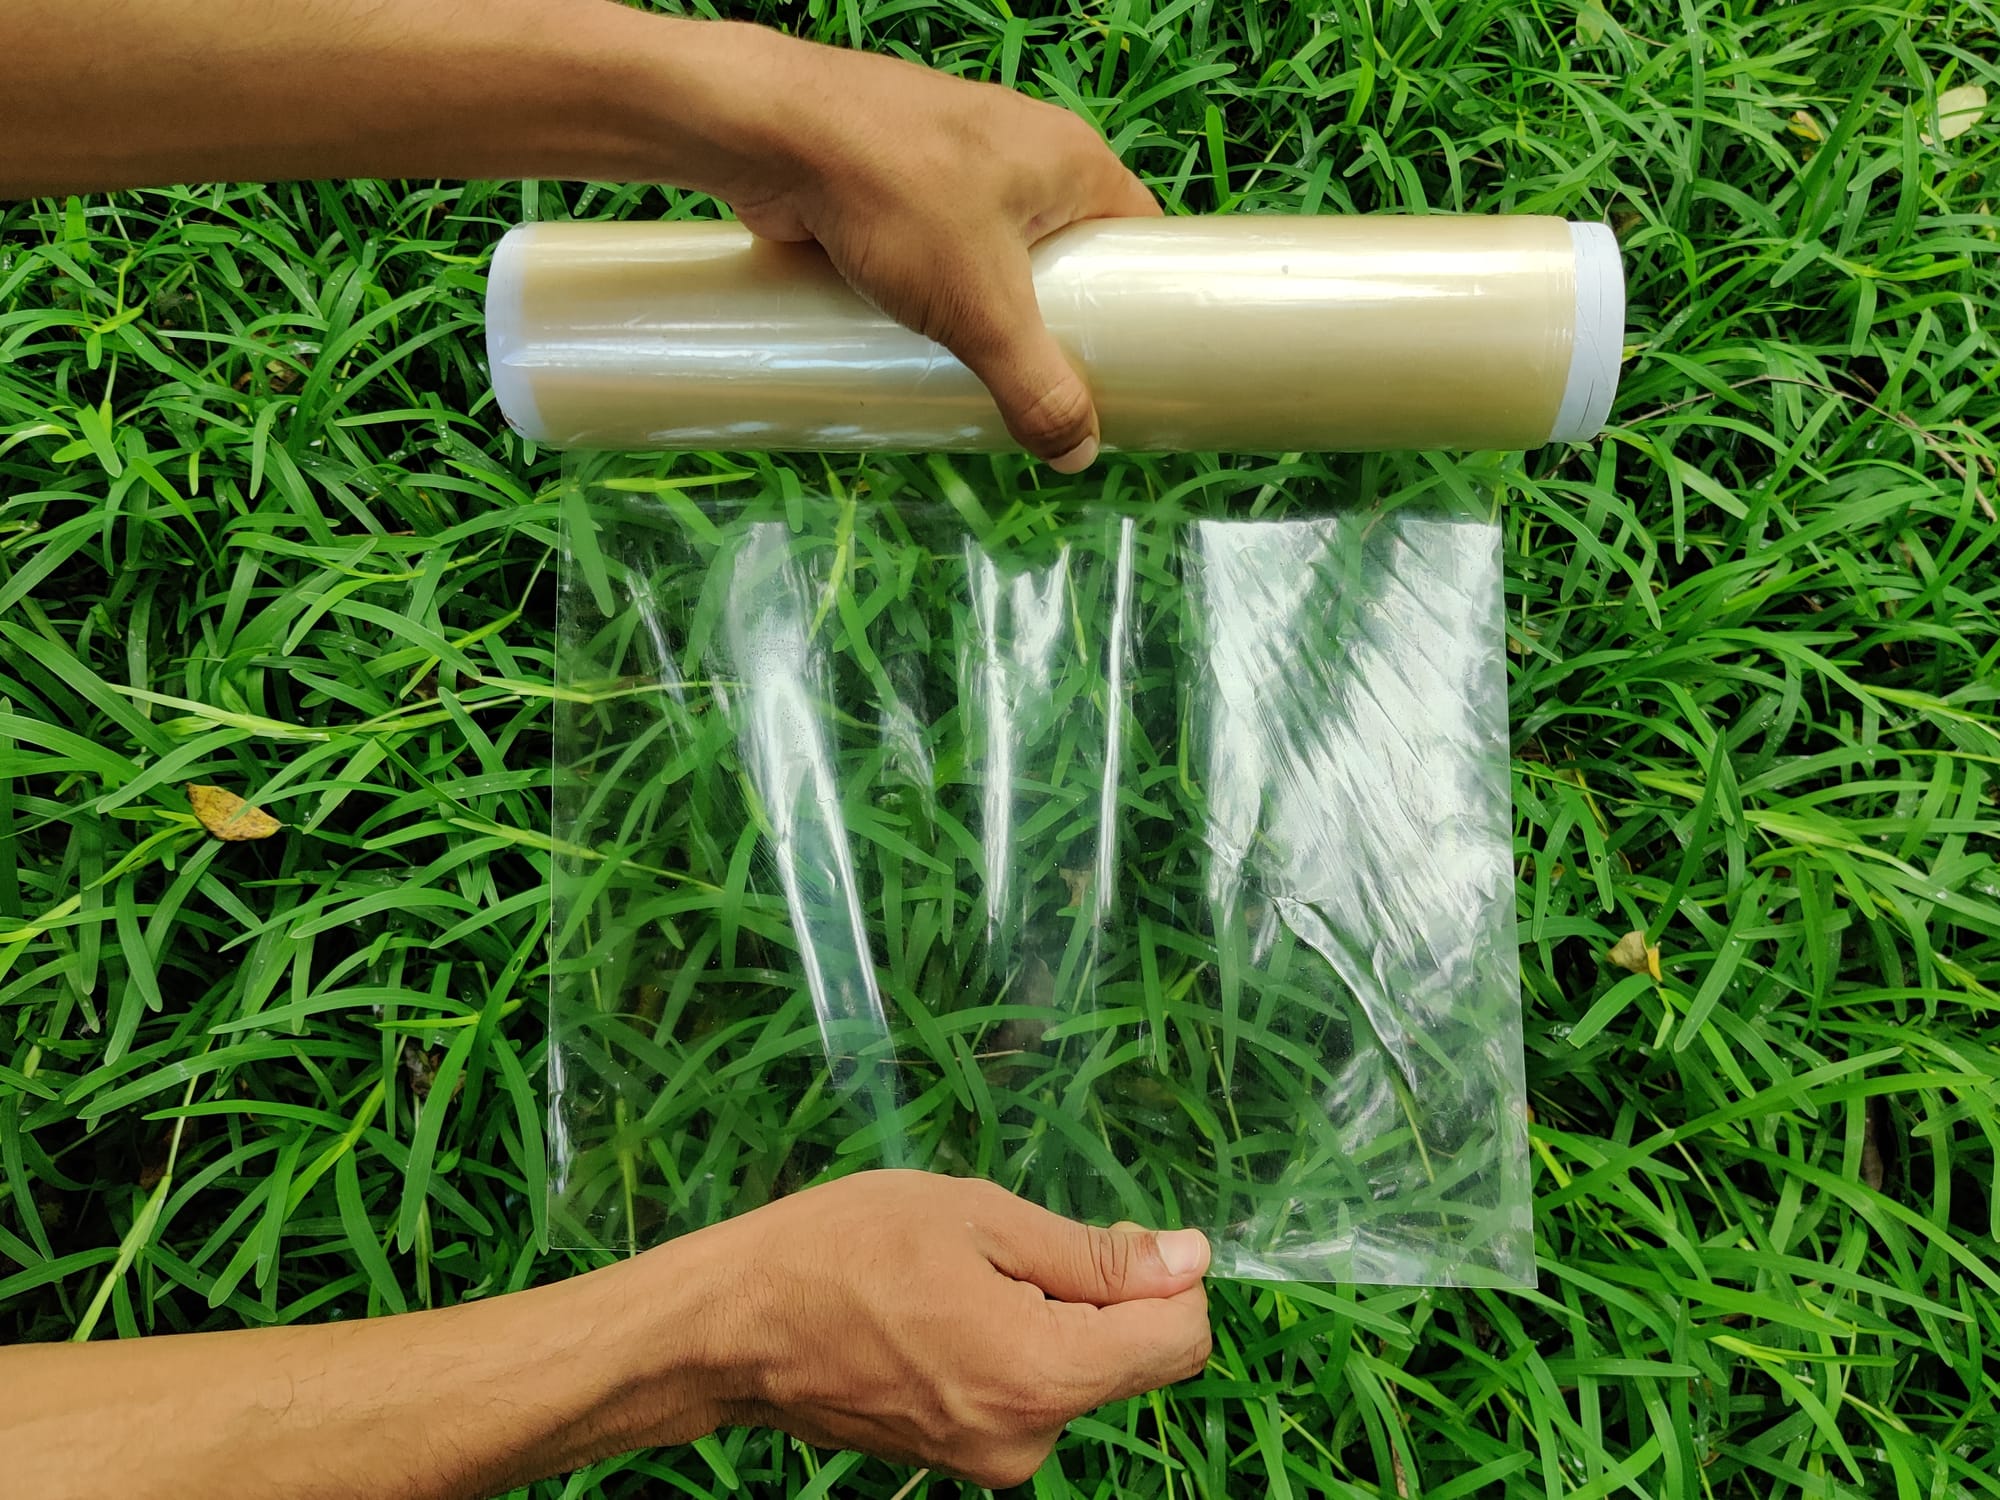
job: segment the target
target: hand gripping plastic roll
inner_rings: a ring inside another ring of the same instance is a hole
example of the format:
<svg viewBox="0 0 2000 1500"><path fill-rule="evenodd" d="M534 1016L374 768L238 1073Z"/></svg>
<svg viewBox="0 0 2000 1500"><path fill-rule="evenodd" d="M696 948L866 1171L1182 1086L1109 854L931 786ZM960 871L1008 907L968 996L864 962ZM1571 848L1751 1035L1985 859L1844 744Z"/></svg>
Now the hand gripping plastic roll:
<svg viewBox="0 0 2000 1500"><path fill-rule="evenodd" d="M1243 216L1087 221L1048 237L1033 249L1034 284L1044 320L1094 392L1106 447L1125 451L1521 449L1594 437L1612 404L1623 337L1624 290L1616 242L1607 227L1532 216ZM524 437L559 446L606 449L992 451L1014 446L982 384L942 346L896 324L847 287L817 247L759 241L733 222L538 223L514 228L496 250L487 291L488 344L494 388L503 414Z"/></svg>

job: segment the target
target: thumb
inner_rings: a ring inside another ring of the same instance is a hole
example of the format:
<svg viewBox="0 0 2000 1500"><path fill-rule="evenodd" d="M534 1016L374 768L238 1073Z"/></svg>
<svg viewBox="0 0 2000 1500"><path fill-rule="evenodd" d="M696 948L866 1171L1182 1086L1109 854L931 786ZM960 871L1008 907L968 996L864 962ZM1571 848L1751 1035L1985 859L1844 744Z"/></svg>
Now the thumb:
<svg viewBox="0 0 2000 1500"><path fill-rule="evenodd" d="M1138 1299L1173 1297L1198 1285L1210 1262L1207 1238L1194 1229L1158 1232L1124 1224L1110 1228L1083 1225L1015 1198L1009 1210L984 1226L988 1258L1003 1274L1039 1287L1048 1297L1064 1302L1108 1306Z"/></svg>
<svg viewBox="0 0 2000 1500"><path fill-rule="evenodd" d="M985 275L986 289L964 300L962 327L944 330L937 337L986 385L1011 435L1021 446L1064 474L1086 469L1099 453L1099 429L1092 392L1045 325L1036 299L1026 245L1016 245L1012 254L1003 255L997 272Z"/></svg>

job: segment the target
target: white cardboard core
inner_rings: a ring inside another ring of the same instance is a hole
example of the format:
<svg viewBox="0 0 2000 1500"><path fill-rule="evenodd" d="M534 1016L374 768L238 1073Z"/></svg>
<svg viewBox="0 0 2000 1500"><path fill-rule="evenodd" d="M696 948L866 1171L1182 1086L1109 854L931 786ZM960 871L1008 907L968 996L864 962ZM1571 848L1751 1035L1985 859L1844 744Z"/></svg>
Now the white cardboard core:
<svg viewBox="0 0 2000 1500"><path fill-rule="evenodd" d="M1618 384L1624 333L1625 293L1623 272L1616 237L1607 225L1596 223L1571 223L1570 229L1575 262L1575 317L1571 362L1559 411L1549 439L1553 442L1584 442L1596 437L1607 418Z"/></svg>
<svg viewBox="0 0 2000 1500"><path fill-rule="evenodd" d="M485 309L487 350L491 382L501 414L520 435L535 442L547 441L527 369L513 362L524 341L524 261L528 238L536 231L533 224L522 224L508 231L496 247L489 269Z"/></svg>

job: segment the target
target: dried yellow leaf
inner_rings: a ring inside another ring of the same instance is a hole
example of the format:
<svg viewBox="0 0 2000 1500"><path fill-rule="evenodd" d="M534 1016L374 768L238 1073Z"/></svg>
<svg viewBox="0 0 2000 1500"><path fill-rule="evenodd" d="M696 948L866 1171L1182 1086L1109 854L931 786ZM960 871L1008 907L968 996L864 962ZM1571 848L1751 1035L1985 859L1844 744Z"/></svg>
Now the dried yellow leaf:
<svg viewBox="0 0 2000 1500"><path fill-rule="evenodd" d="M1936 101L1939 124L1938 140L1951 141L1965 134L1981 119L1988 102L1988 94L1980 85L1961 85L1941 92ZM1936 144L1927 130L1920 136L1925 145Z"/></svg>
<svg viewBox="0 0 2000 1500"><path fill-rule="evenodd" d="M1789 116L1788 129L1792 134L1810 142L1819 143L1825 141L1825 136L1814 116L1808 111L1801 109Z"/></svg>
<svg viewBox="0 0 2000 1500"><path fill-rule="evenodd" d="M212 785L189 784L186 789L192 810L205 829L219 840L242 841L268 838L283 826L277 819L233 793Z"/></svg>
<svg viewBox="0 0 2000 1500"><path fill-rule="evenodd" d="M1635 930L1624 935L1608 950L1606 956L1610 962L1632 973L1648 974L1656 982L1662 979L1659 948L1655 945L1647 945L1644 932Z"/></svg>

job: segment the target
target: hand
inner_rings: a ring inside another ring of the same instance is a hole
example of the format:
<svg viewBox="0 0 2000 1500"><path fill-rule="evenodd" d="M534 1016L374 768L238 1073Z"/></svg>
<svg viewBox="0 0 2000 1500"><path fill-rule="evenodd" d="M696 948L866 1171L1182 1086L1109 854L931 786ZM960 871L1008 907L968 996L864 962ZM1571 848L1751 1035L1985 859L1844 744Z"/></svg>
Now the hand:
<svg viewBox="0 0 2000 1500"><path fill-rule="evenodd" d="M182 1493L222 1500L273 1495L470 1500L639 1446L691 1442L724 1421L771 1424L806 1439L944 1469L995 1487L1030 1477L1074 1414L1197 1372L1210 1350L1202 1277L1209 1251L1199 1233L1089 1229L1034 1207L992 1185L913 1172L874 1172L843 1179L571 1280L422 1313L281 1327L0 1349L0 1448L19 1493L53 1497Z"/></svg>
<svg viewBox="0 0 2000 1500"><path fill-rule="evenodd" d="M1068 1420L1088 1410L1198 1373L1211 1346L1202 1278L1210 1253L1200 1233L1089 1228L1042 1210L988 1183L902 1170L859 1174L790 1197L652 1253L668 1271L697 1249L704 1263L733 1268L727 1303L711 1309L709 1369L722 1369L721 1420L778 1427L817 1445L855 1449L956 1474L992 1488L1025 1482L1045 1458Z"/></svg>
<svg viewBox="0 0 2000 1500"><path fill-rule="evenodd" d="M1081 470L1097 455L1099 429L1091 392L1047 330L1035 300L1028 250L1037 240L1075 221L1097 217L1159 215L1157 202L1083 118L1004 88L958 79L897 59L810 44L744 27L729 39L755 60L757 115L726 127L740 139L727 178L714 189L754 233L782 241L817 240L849 284L889 315L946 346L986 384L1015 440L1062 472Z"/></svg>
<svg viewBox="0 0 2000 1500"><path fill-rule="evenodd" d="M602 0L492 0L471 8L445 0L337 0L276 8L264 0L160 0L143 8L102 0L18 0L6 13L13 66L0 97L0 198L183 181L318 177L563 177L668 181L721 196L758 235L819 242L852 286L888 314L943 344L985 382L1015 439L1062 471L1083 469L1097 453L1098 423L1090 391L1045 328L1034 297L1028 250L1035 241L1081 218L1158 215L1158 204L1084 120L1060 108L892 58L811 44L754 25L654 15Z"/></svg>

